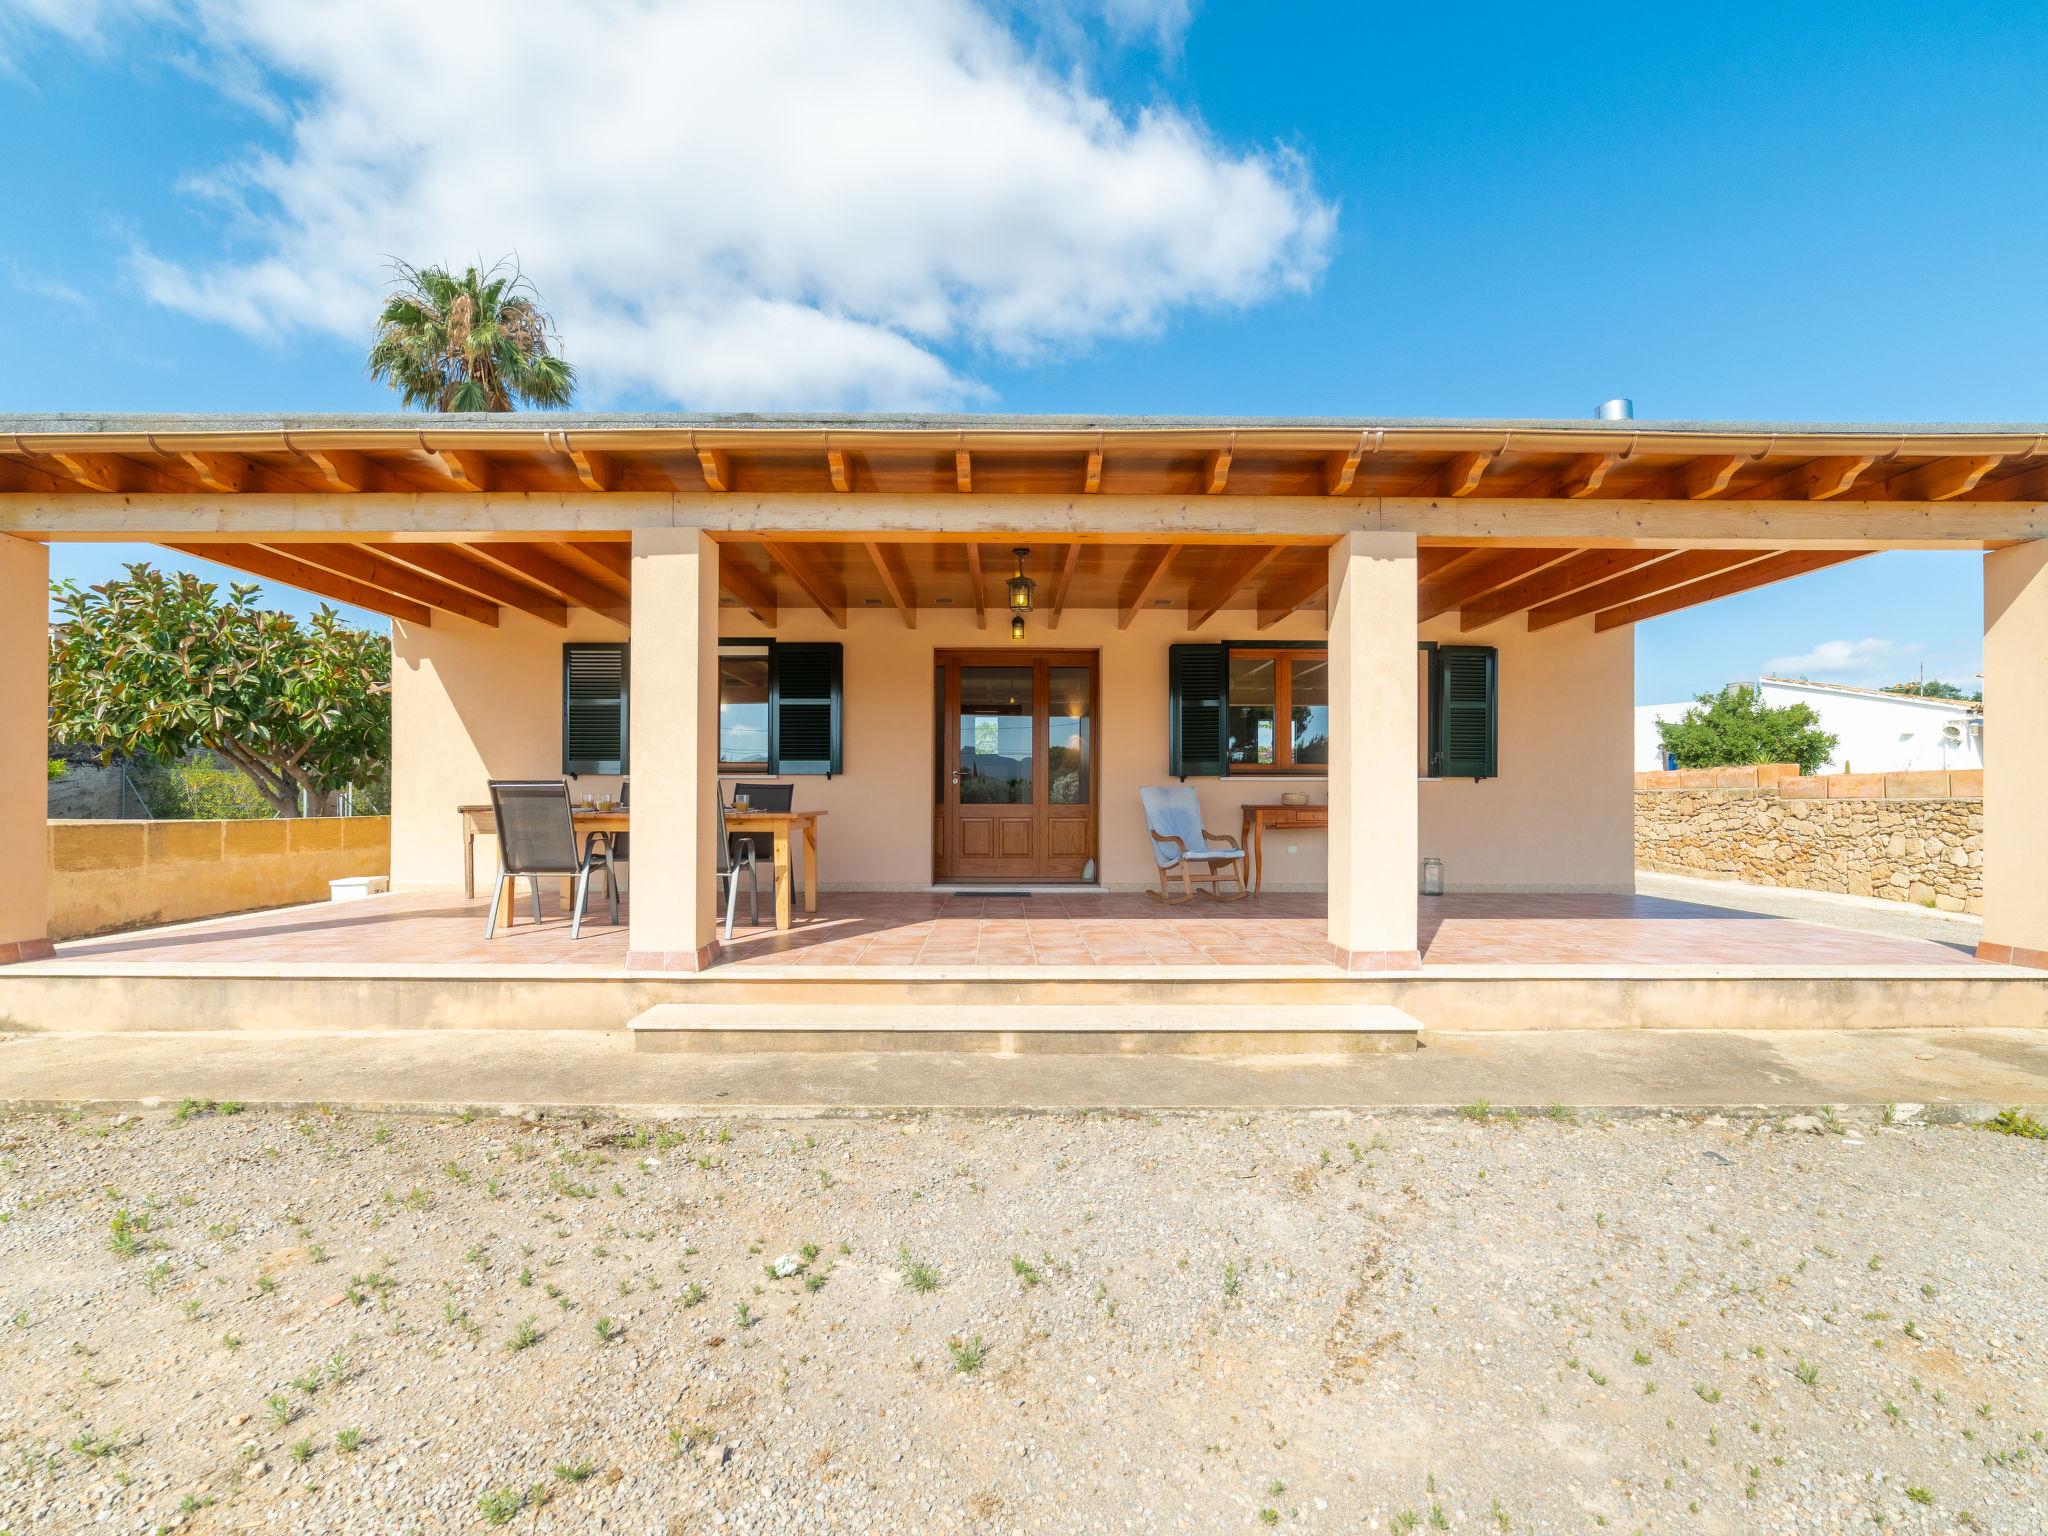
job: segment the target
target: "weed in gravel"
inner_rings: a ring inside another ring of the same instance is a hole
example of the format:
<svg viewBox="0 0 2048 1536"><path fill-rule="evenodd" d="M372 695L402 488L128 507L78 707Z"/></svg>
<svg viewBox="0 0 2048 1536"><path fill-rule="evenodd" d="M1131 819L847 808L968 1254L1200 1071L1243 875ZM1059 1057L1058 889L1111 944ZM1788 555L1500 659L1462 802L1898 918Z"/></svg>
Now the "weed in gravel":
<svg viewBox="0 0 2048 1536"><path fill-rule="evenodd" d="M1404 1509L1391 1516L1390 1527L1395 1536L1406 1536L1415 1530L1420 1521L1420 1516L1412 1509Z"/></svg>
<svg viewBox="0 0 2048 1536"><path fill-rule="evenodd" d="M334 1445L338 1452L346 1454L353 1453L359 1449L363 1440L363 1431L356 1427L346 1427L336 1433Z"/></svg>
<svg viewBox="0 0 2048 1536"><path fill-rule="evenodd" d="M1280 1517L1277 1509L1269 1506L1260 1508L1257 1517L1261 1524L1269 1526L1277 1525Z"/></svg>
<svg viewBox="0 0 2048 1536"><path fill-rule="evenodd" d="M1234 1261L1226 1262L1222 1287L1222 1294L1225 1299L1234 1299L1239 1293L1241 1284L1238 1268Z"/></svg>
<svg viewBox="0 0 2048 1536"><path fill-rule="evenodd" d="M1010 1261L1012 1272L1026 1288L1034 1287L1040 1283L1041 1277L1039 1271L1021 1256L1013 1256Z"/></svg>
<svg viewBox="0 0 2048 1536"><path fill-rule="evenodd" d="M110 1222L109 1249L118 1256L125 1258L132 1257L142 1251L144 1244L143 1234L147 1232L149 1223L147 1215L133 1216L125 1207L116 1210Z"/></svg>
<svg viewBox="0 0 2048 1536"><path fill-rule="evenodd" d="M590 1478L596 1472L596 1463L587 1461L572 1463L556 1463L552 1469L553 1475L559 1480L573 1484L579 1484Z"/></svg>
<svg viewBox="0 0 2048 1536"><path fill-rule="evenodd" d="M1492 1111L1490 1103L1485 1100L1477 1100L1470 1103L1460 1106L1457 1112L1460 1117L1475 1123L1485 1123L1490 1119Z"/></svg>
<svg viewBox="0 0 2048 1536"><path fill-rule="evenodd" d="M2002 1134L2037 1140L2048 1140L2048 1126L2017 1107L2011 1107L1980 1123L1980 1128Z"/></svg>
<svg viewBox="0 0 2048 1536"><path fill-rule="evenodd" d="M305 1437L293 1443L290 1449L290 1455L295 1465L302 1466L311 1459L315 1452L315 1447L311 1437Z"/></svg>
<svg viewBox="0 0 2048 1536"><path fill-rule="evenodd" d="M694 1282L690 1282L684 1286L679 1295L679 1299L684 1307L695 1307L705 1299L706 1293L702 1286Z"/></svg>
<svg viewBox="0 0 2048 1536"><path fill-rule="evenodd" d="M110 1434L100 1435L88 1429L82 1431L69 1442L69 1449L89 1460L100 1460L123 1448L123 1431L118 1425Z"/></svg>
<svg viewBox="0 0 2048 1536"><path fill-rule="evenodd" d="M530 1316L518 1322L508 1341L508 1348L513 1352L523 1351L539 1341L541 1333L537 1326L537 1318Z"/></svg>
<svg viewBox="0 0 2048 1536"><path fill-rule="evenodd" d="M955 1371L964 1374L973 1374L981 1368L986 1358L986 1349L981 1336L977 1335L968 1340L950 1339L947 1346Z"/></svg>
<svg viewBox="0 0 2048 1536"><path fill-rule="evenodd" d="M479 1513L487 1525L504 1526L524 1509L545 1502L547 1495L546 1490L538 1484L525 1489L505 1488L489 1491L478 1499Z"/></svg>
<svg viewBox="0 0 2048 1536"><path fill-rule="evenodd" d="M915 1292L928 1293L937 1289L940 1283L940 1275L936 1267L913 1259L906 1245L899 1250L898 1267L904 1281Z"/></svg>
<svg viewBox="0 0 2048 1536"><path fill-rule="evenodd" d="M804 1275L802 1284L807 1293L815 1293L821 1290L827 1282L827 1273L815 1271Z"/></svg>
<svg viewBox="0 0 2048 1536"><path fill-rule="evenodd" d="M595 1320L595 1332L600 1342L609 1342L621 1335L623 1328L608 1316L601 1316Z"/></svg>
<svg viewBox="0 0 2048 1536"><path fill-rule="evenodd" d="M297 1415L297 1410L288 1396L280 1393L273 1393L266 1400L270 1419L274 1427L282 1428L288 1425Z"/></svg>
<svg viewBox="0 0 2048 1536"><path fill-rule="evenodd" d="M1709 1404L1718 1404L1721 1400L1720 1390L1704 1383L1695 1383L1694 1390L1697 1396L1703 1401Z"/></svg>
<svg viewBox="0 0 2048 1536"><path fill-rule="evenodd" d="M735 1312L736 1324L739 1329L745 1330L754 1326L757 1320L751 1311L749 1304L745 1300L736 1304Z"/></svg>
<svg viewBox="0 0 2048 1536"><path fill-rule="evenodd" d="M1793 1370L1794 1376L1803 1384L1810 1387L1816 1384L1818 1373L1818 1368L1802 1358L1798 1361Z"/></svg>
<svg viewBox="0 0 2048 1536"><path fill-rule="evenodd" d="M1931 1491L1923 1487L1915 1485L1907 1487L1904 1491L1907 1498L1913 1502L1924 1506L1931 1505L1934 1501Z"/></svg>

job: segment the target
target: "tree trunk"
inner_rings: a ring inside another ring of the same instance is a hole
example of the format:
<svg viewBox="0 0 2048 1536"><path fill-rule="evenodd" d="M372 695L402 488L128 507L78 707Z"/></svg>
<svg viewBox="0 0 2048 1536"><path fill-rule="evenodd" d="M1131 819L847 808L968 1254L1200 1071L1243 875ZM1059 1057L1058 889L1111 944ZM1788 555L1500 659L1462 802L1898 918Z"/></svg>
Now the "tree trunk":
<svg viewBox="0 0 2048 1536"><path fill-rule="evenodd" d="M278 762L236 741L223 741L215 744L215 750L235 765L250 781L280 818L295 818L299 816L299 792L302 787L310 788L291 762Z"/></svg>

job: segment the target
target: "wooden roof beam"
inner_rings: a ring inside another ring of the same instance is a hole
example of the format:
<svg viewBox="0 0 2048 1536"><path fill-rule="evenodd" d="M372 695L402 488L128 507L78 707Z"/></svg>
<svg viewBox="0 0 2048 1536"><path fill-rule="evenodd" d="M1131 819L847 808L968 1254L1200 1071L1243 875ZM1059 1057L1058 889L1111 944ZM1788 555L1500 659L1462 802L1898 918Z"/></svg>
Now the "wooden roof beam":
<svg viewBox="0 0 2048 1536"><path fill-rule="evenodd" d="M1470 566L1461 563L1447 574L1420 585L1418 596L1418 618L1425 622L1543 568L1564 560L1573 553L1565 549L1513 549L1488 554L1480 563Z"/></svg>
<svg viewBox="0 0 2048 1536"><path fill-rule="evenodd" d="M609 493L618 489L623 479L623 463L619 458L608 452L579 449L572 445L566 450L579 480L585 488L593 492Z"/></svg>
<svg viewBox="0 0 2048 1536"><path fill-rule="evenodd" d="M1331 496L1350 495L1364 454L1364 447L1362 441L1343 454L1330 456L1322 464L1322 487L1325 494Z"/></svg>
<svg viewBox="0 0 2048 1536"><path fill-rule="evenodd" d="M375 588L492 628L500 625L499 607L381 556L362 545L343 543L294 543L269 547L277 554L323 568Z"/></svg>
<svg viewBox="0 0 2048 1536"><path fill-rule="evenodd" d="M432 610L425 605L251 543L216 543L166 543L163 547L322 597L414 624L432 627Z"/></svg>
<svg viewBox="0 0 2048 1536"><path fill-rule="evenodd" d="M827 449L826 456L832 486L836 493L849 493L854 489L855 471L851 456L847 451L840 449Z"/></svg>
<svg viewBox="0 0 2048 1536"><path fill-rule="evenodd" d="M734 480L729 453L723 450L707 449L697 449L696 454L707 489L715 493L730 493L734 486Z"/></svg>
<svg viewBox="0 0 2048 1536"><path fill-rule="evenodd" d="M631 544L622 541L560 540L564 548L618 580L631 583Z"/></svg>
<svg viewBox="0 0 2048 1536"><path fill-rule="evenodd" d="M57 452L48 455L74 481L91 491L107 494L122 494L158 490L176 490L161 475L128 458L113 454Z"/></svg>
<svg viewBox="0 0 2048 1536"><path fill-rule="evenodd" d="M979 543L969 543L965 547L969 581L976 617L977 629L986 627L985 582Z"/></svg>
<svg viewBox="0 0 2048 1536"><path fill-rule="evenodd" d="M725 558L722 550L718 572L721 585L762 624L771 629L776 626L778 610L774 585L749 566L744 566Z"/></svg>
<svg viewBox="0 0 2048 1536"><path fill-rule="evenodd" d="M1138 613L1145 607L1179 551L1180 546L1175 544L1149 546L1143 555L1135 578L1119 608L1118 625L1119 630L1129 628Z"/></svg>
<svg viewBox="0 0 2048 1536"><path fill-rule="evenodd" d="M500 479L499 466L486 454L468 449L442 448L434 452L445 472L461 489L484 494L496 488Z"/></svg>
<svg viewBox="0 0 2048 1536"><path fill-rule="evenodd" d="M1618 454L1584 454L1575 456L1525 489L1522 495L1533 498L1579 498L1593 494L1623 457Z"/></svg>
<svg viewBox="0 0 2048 1536"><path fill-rule="evenodd" d="M1068 545L1055 577L1049 605L1048 630L1056 630L1070 591L1082 546L1077 542Z"/></svg>
<svg viewBox="0 0 2048 1536"><path fill-rule="evenodd" d="M1910 471L1886 483L1885 489L1893 499L1908 501L1942 501L1956 498L1973 490L1986 473L2000 464L1999 456L1979 456L1938 460Z"/></svg>
<svg viewBox="0 0 2048 1536"><path fill-rule="evenodd" d="M917 613L916 593L907 568L898 549L892 545L873 541L865 543L865 548L890 599L902 617L908 629L915 629Z"/></svg>
<svg viewBox="0 0 2048 1536"><path fill-rule="evenodd" d="M1448 546L1426 546L1419 549L1417 557L1419 579L1427 581L1458 562L1483 558L1485 552L1468 547Z"/></svg>
<svg viewBox="0 0 2048 1536"><path fill-rule="evenodd" d="M1832 456L1818 458L1780 473L1769 480L1746 491L1742 499L1758 501L1787 499L1828 500L1846 493L1876 460L1868 456Z"/></svg>
<svg viewBox="0 0 2048 1536"><path fill-rule="evenodd" d="M205 489L227 493L240 493L251 484L255 467L251 460L241 454L180 451L177 456L186 471Z"/></svg>
<svg viewBox="0 0 2048 1536"><path fill-rule="evenodd" d="M1746 460L1738 455L1720 455L1697 458L1680 464L1652 489L1650 494L1659 498L1699 500L1716 496L1727 487Z"/></svg>
<svg viewBox="0 0 2048 1536"><path fill-rule="evenodd" d="M383 468L357 452L337 449L300 449L298 454L310 464L329 489L342 492L359 493L387 489L391 479Z"/></svg>
<svg viewBox="0 0 2048 1536"><path fill-rule="evenodd" d="M1215 495L1223 493L1227 486L1233 454L1231 446L1204 454L1201 482L1202 494Z"/></svg>
<svg viewBox="0 0 2048 1536"><path fill-rule="evenodd" d="M963 494L972 493L972 459L971 452L964 448L957 448L954 455L956 490Z"/></svg>
<svg viewBox="0 0 2048 1536"><path fill-rule="evenodd" d="M1257 628L1262 631L1272 627L1324 594L1329 584L1328 560L1326 558L1317 565L1267 587L1259 592L1257 600Z"/></svg>
<svg viewBox="0 0 2048 1536"><path fill-rule="evenodd" d="M15 492L25 491L46 494L55 494L67 487L67 482L24 459L0 455L0 491Z"/></svg>
<svg viewBox="0 0 2048 1536"><path fill-rule="evenodd" d="M1748 564L1764 557L1770 551L1753 549L1731 550L1686 550L1636 570L1530 608L1528 630L1536 631L1622 603L1648 597L1703 576Z"/></svg>
<svg viewBox="0 0 2048 1536"><path fill-rule="evenodd" d="M762 539L761 546L815 606L840 630L848 626L845 594L828 574L799 546L773 539Z"/></svg>
<svg viewBox="0 0 2048 1536"><path fill-rule="evenodd" d="M574 605L588 609L621 624L630 624L630 602L564 563L542 546L533 544L490 542L461 545L463 552L504 568Z"/></svg>
<svg viewBox="0 0 2048 1536"><path fill-rule="evenodd" d="M505 607L510 607L559 628L567 625L567 604L511 578L500 570L466 556L450 544L387 543L377 546L377 554L394 563L412 567Z"/></svg>
<svg viewBox="0 0 2048 1536"><path fill-rule="evenodd" d="M1773 554L1717 576L1679 586L1657 595L1597 612L1595 619L1596 632L1605 631L1757 588L1861 557L1865 551L1806 550Z"/></svg>
<svg viewBox="0 0 2048 1536"><path fill-rule="evenodd" d="M1101 484L1104 454L1099 448L1088 452L1086 460L1083 491L1087 494L1099 493Z"/></svg>
<svg viewBox="0 0 2048 1536"><path fill-rule="evenodd" d="M1483 452L1468 452L1453 456L1429 478L1419 494L1439 498L1463 498L1476 490L1494 458L1494 454Z"/></svg>
<svg viewBox="0 0 2048 1536"><path fill-rule="evenodd" d="M1460 605L1460 629L1467 632L1484 627L1532 607L1663 558L1668 551L1649 549L1593 550L1573 556L1530 577L1501 588L1473 602Z"/></svg>
<svg viewBox="0 0 2048 1536"><path fill-rule="evenodd" d="M1190 598L1188 627L1191 632L1198 630L1220 611L1282 553L1283 546L1272 545L1247 549L1205 593Z"/></svg>

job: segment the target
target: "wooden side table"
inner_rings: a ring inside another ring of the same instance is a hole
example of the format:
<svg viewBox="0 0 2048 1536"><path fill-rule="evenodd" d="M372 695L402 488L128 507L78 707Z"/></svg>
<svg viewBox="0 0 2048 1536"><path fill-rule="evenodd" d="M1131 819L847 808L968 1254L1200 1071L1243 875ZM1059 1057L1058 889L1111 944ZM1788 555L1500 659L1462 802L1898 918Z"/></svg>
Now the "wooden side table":
<svg viewBox="0 0 2048 1536"><path fill-rule="evenodd" d="M1251 890L1255 896L1261 890L1263 881L1263 834L1265 830L1327 829L1329 824L1328 804L1289 805L1273 802L1269 803L1246 803L1242 809L1241 841L1248 852Z"/></svg>

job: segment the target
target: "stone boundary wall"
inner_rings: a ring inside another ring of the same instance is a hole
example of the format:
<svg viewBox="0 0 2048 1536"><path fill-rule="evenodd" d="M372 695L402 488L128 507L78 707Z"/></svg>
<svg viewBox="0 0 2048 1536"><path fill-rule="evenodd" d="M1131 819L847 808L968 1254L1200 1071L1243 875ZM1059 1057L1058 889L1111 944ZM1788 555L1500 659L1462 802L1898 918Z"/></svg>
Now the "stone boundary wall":
<svg viewBox="0 0 2048 1536"><path fill-rule="evenodd" d="M48 826L48 883L51 938L59 940L328 899L331 879L389 873L390 818L354 817L192 821L49 821Z"/></svg>
<svg viewBox="0 0 2048 1536"><path fill-rule="evenodd" d="M1895 900L1957 912L1982 911L1982 771L1801 776L1793 764L1636 774L1635 847L1637 868L1650 871Z"/></svg>

